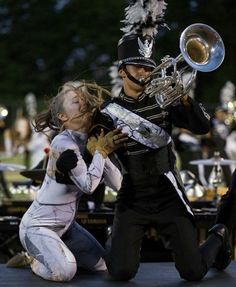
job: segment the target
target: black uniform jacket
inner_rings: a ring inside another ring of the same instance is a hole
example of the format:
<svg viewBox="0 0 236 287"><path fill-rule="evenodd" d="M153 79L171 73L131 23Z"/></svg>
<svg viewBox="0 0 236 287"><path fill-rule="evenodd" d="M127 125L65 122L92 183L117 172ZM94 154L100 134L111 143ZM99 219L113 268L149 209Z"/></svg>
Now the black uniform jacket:
<svg viewBox="0 0 236 287"><path fill-rule="evenodd" d="M118 200L135 205L138 201L150 208L150 200L156 207L155 202L160 203L163 195L158 193L160 189L160 184L165 185L165 180L162 175L171 171L179 182L178 175L175 166L175 154L171 143L166 146L154 150L130 138L125 148L121 148L118 152L118 156L122 162L125 172L123 184L118 196ZM150 97L144 93L136 100L125 95L123 90L119 97L111 101L148 120L164 129L171 136L173 126L188 129L193 133L201 135L207 133L210 128L209 116L206 112L203 106L191 98L188 99L189 105L185 106L180 102L165 109L160 108L157 103L155 97ZM188 204L185 194L182 195Z"/></svg>

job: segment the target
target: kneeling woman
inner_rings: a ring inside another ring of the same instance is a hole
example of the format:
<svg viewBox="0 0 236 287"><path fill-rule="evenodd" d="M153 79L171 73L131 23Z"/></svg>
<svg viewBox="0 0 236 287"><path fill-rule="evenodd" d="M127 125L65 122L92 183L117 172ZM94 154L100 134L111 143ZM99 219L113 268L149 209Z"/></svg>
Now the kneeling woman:
<svg viewBox="0 0 236 287"><path fill-rule="evenodd" d="M92 235L75 221L75 217L79 200L83 193L92 194L103 176L106 185L115 190L120 188L122 177L119 171L108 158L108 154L115 150L114 138L120 138L119 143L126 141L127 137L118 130L111 131L104 136L103 132L89 141L89 149L93 156L88 167L83 158L87 142L88 132L91 127L93 112L102 104L101 93L101 88L95 85L84 82L68 82L62 87L57 96L53 98L48 111L38 115L35 121L35 131L42 131L47 127L61 132L52 140L46 175L42 185L34 201L23 217L20 226L20 239L23 246L33 259L31 264L32 272L45 279L55 281L68 281L72 279L77 271L77 266L96 271L107 270L103 257L105 251ZM56 179L56 161L60 154L67 149L73 150L71 160L75 163L73 168L69 173L68 184L58 183Z"/></svg>

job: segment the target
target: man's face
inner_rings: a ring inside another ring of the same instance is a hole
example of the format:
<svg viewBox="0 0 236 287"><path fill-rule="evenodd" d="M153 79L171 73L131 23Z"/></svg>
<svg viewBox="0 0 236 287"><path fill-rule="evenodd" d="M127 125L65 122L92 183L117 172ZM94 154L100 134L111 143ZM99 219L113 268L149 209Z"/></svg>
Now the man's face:
<svg viewBox="0 0 236 287"><path fill-rule="evenodd" d="M145 66L139 65L126 65L126 68L129 73L137 80L141 82L143 80L147 77L149 76L153 69L153 68ZM123 83L124 89L127 95L129 95L129 91L135 92L138 93L142 92L145 88L145 86L139 85L128 78L126 72L122 69L121 68L120 75L123 79Z"/></svg>
<svg viewBox="0 0 236 287"><path fill-rule="evenodd" d="M140 80L144 79L149 76L151 72L153 69L153 68L145 66L139 65L126 65L126 67L129 73L136 79L142 81Z"/></svg>

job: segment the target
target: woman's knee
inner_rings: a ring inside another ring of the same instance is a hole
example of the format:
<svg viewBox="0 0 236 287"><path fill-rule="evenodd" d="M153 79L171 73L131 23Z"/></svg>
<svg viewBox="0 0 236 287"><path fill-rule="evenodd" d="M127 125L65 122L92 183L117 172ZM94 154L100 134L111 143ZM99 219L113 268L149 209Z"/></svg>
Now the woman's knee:
<svg viewBox="0 0 236 287"><path fill-rule="evenodd" d="M76 264L69 264L65 267L55 268L54 269L52 272L52 277L53 281L57 281L64 282L72 280L72 279L75 275L77 271L77 267Z"/></svg>
<svg viewBox="0 0 236 287"><path fill-rule="evenodd" d="M55 262L51 268L47 264L45 265L34 259L31 265L32 271L37 275L41 277L46 280L54 281L59 282L66 282L71 280L75 275L77 271L77 265L73 263L74 264L67 264L66 266L59 263L59 264Z"/></svg>

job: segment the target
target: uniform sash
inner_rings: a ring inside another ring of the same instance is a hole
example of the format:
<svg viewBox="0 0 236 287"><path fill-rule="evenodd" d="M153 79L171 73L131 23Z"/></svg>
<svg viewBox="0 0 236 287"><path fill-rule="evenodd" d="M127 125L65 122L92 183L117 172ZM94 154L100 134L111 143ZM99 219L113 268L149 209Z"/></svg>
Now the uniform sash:
<svg viewBox="0 0 236 287"><path fill-rule="evenodd" d="M171 138L169 134L162 128L156 125L134 113L115 103L109 103L101 112L109 115L113 120L115 126L122 129L122 132L127 133L129 137L140 143L153 149L157 149L161 147L165 146L171 142Z"/></svg>

